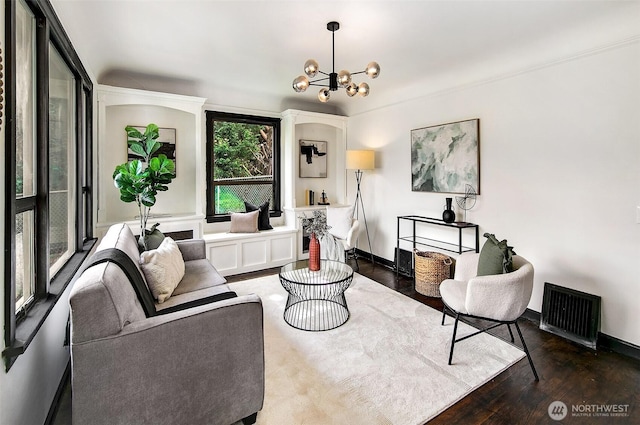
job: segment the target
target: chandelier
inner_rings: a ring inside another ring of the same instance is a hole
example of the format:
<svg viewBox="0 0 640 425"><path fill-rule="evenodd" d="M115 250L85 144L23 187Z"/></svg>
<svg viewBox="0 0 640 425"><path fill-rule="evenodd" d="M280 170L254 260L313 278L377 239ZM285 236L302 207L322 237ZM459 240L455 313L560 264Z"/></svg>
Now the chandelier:
<svg viewBox="0 0 640 425"><path fill-rule="evenodd" d="M306 75L301 75L294 79L292 86L296 92L304 92L310 85L321 86L318 97L321 102L328 102L331 91L337 91L339 87L345 88L347 94L350 98L358 94L363 97L367 96L370 90L368 84L364 82L357 84L352 81L352 76L358 74L366 74L372 79L377 78L380 73L380 67L377 62L370 62L363 71L351 73L345 69L335 73L335 33L339 28L339 22L332 21L327 24L327 30L332 31L332 53L333 67L331 73L327 73L320 70L318 62L313 59L307 60L304 66L304 71ZM319 73L327 77L310 81L309 78L315 78Z"/></svg>

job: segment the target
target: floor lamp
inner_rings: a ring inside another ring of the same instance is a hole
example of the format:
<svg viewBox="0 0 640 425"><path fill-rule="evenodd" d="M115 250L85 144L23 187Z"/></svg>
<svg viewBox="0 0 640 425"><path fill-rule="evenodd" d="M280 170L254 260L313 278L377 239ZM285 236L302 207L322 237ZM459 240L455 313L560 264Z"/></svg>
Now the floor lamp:
<svg viewBox="0 0 640 425"><path fill-rule="evenodd" d="M363 201L360 188L363 172L362 170L371 170L375 168L375 151L369 150L347 150L346 155L346 168L356 170L355 172L357 185L357 191L355 203L356 218L359 218L359 208L362 210L363 218L369 246L372 264L374 264L373 250L370 239Z"/></svg>

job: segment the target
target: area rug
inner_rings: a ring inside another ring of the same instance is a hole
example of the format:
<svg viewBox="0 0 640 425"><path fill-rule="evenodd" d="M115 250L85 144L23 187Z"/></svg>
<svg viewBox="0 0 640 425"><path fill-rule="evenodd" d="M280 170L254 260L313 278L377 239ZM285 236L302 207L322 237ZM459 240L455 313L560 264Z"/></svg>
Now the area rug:
<svg viewBox="0 0 640 425"><path fill-rule="evenodd" d="M284 322L283 313L287 295L276 275L232 283L230 287L239 294L255 293L262 299L264 314L266 384L264 406L258 415L257 423L261 425L281 425L378 424L409 425L423 424L524 357L524 353L515 347L493 336L482 334L456 345L452 366L447 364L454 319L448 317L445 326L441 326L442 313L356 273L352 284L345 294L351 316L345 324L335 329L321 332L309 332L295 329ZM472 333L476 329L461 323L458 330L460 336Z"/></svg>

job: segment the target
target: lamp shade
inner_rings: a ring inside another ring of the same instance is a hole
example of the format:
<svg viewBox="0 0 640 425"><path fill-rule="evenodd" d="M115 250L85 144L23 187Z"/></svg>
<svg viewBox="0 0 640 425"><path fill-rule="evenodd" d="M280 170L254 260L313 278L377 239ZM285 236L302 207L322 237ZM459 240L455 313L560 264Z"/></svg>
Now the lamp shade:
<svg viewBox="0 0 640 425"><path fill-rule="evenodd" d="M347 150L346 155L346 169L369 170L375 168L375 151L371 150Z"/></svg>

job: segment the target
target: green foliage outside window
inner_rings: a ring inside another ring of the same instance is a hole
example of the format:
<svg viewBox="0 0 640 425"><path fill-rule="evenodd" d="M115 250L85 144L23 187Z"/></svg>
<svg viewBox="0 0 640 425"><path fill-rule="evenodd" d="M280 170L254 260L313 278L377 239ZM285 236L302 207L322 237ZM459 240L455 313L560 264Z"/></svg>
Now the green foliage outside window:
<svg viewBox="0 0 640 425"><path fill-rule="evenodd" d="M214 180L221 183L215 187L216 213L224 213L236 211L244 211L244 199L255 201L243 195L249 188L245 185L225 185L224 182L251 182L271 180L273 171L273 127L263 125L224 121L215 121L214 128ZM270 185L265 188L270 192Z"/></svg>
<svg viewBox="0 0 640 425"><path fill-rule="evenodd" d="M216 121L214 128L214 179L218 180L234 178L263 177L270 178L272 173L272 145L273 131L272 127L260 125L221 121Z"/></svg>

